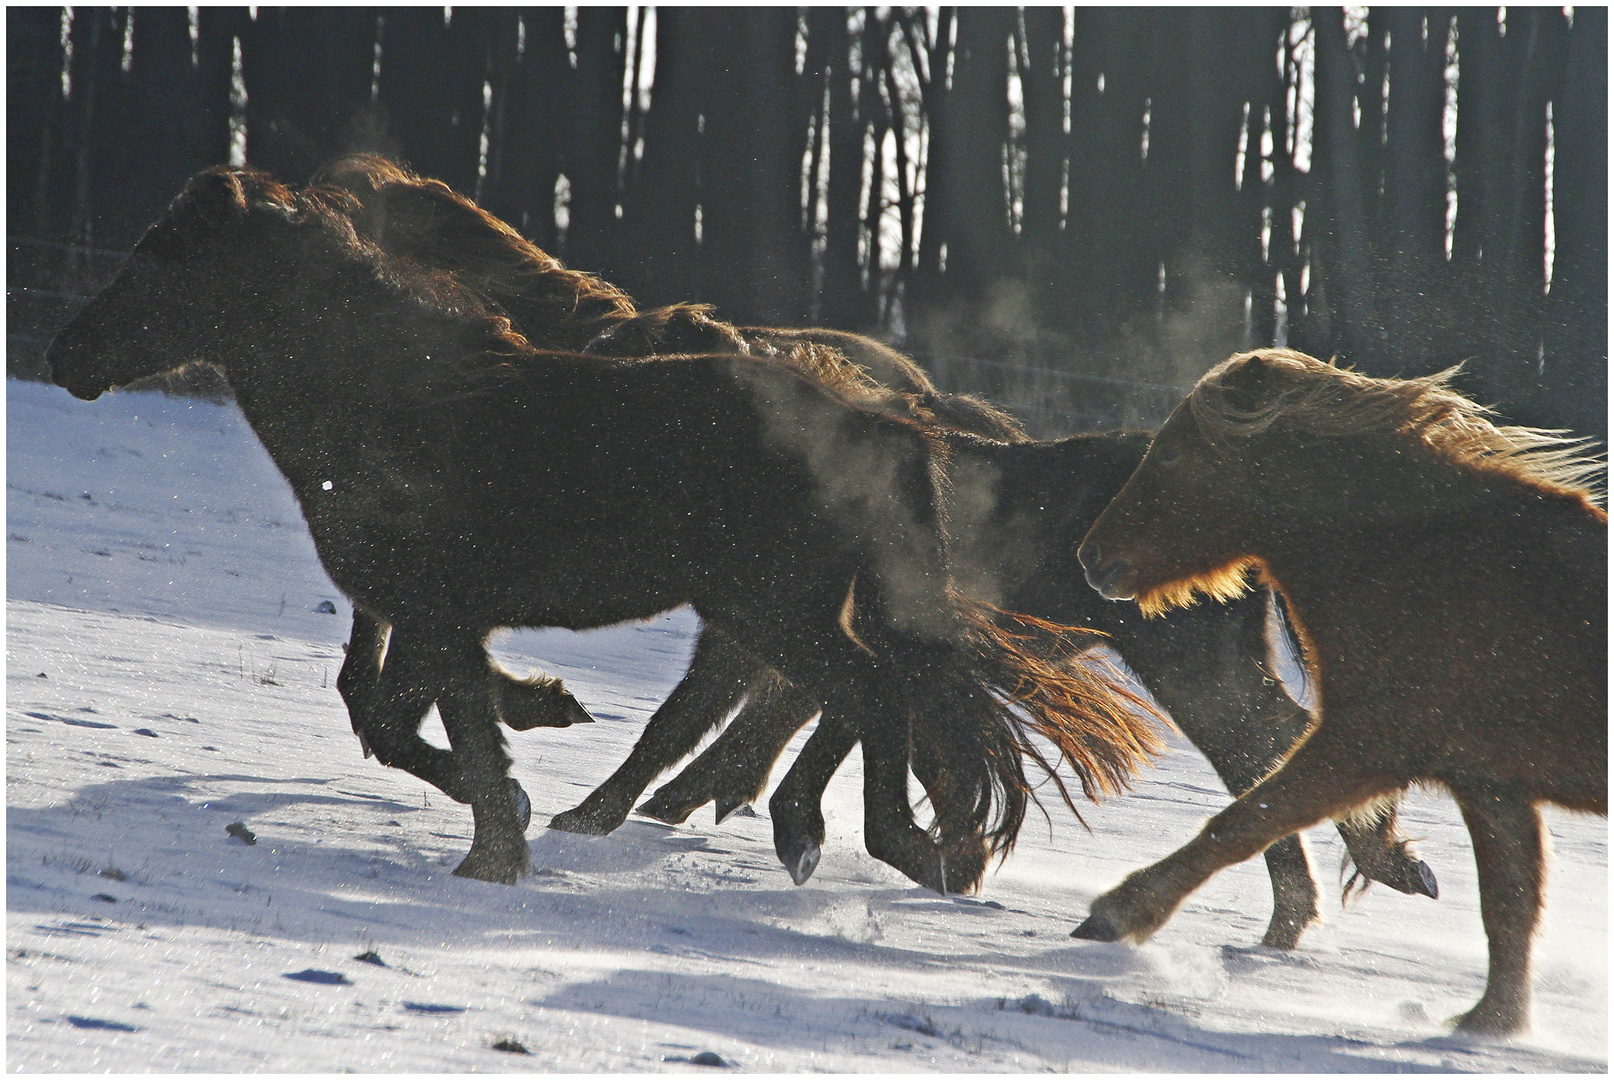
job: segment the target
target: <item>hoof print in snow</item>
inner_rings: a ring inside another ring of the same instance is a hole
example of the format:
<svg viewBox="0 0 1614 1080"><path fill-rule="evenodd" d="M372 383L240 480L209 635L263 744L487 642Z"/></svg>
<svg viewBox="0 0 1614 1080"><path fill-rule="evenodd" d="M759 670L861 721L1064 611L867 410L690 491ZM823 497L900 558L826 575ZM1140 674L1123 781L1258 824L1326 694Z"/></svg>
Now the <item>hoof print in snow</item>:
<svg viewBox="0 0 1614 1080"><path fill-rule="evenodd" d="M115 867L107 867L98 872L102 877L121 882L127 881L128 877L126 873Z"/></svg>
<svg viewBox="0 0 1614 1080"><path fill-rule="evenodd" d="M255 845L257 841L255 834L246 827L243 822L235 822L225 826L225 831L232 837L249 846Z"/></svg>
<svg viewBox="0 0 1614 1080"><path fill-rule="evenodd" d="M108 903L116 903L117 899L109 894L103 893L96 893L90 899Z"/></svg>
<svg viewBox="0 0 1614 1080"><path fill-rule="evenodd" d="M74 1015L69 1015L65 1018L73 1027L81 1029L104 1030L126 1032L134 1032L141 1029L135 1026L118 1022Z"/></svg>
<svg viewBox="0 0 1614 1080"><path fill-rule="evenodd" d="M388 967L375 950L368 950L353 957L354 960L381 967Z"/></svg>
<svg viewBox="0 0 1614 1080"><path fill-rule="evenodd" d="M491 1045L491 1049L498 1051L516 1054L529 1055L531 1052L520 1043L512 1039L503 1039Z"/></svg>
<svg viewBox="0 0 1614 1080"><path fill-rule="evenodd" d="M402 1004L406 1011L431 1014L454 1014L466 1012L466 1007L431 1003L423 1003L406 1001Z"/></svg>
<svg viewBox="0 0 1614 1080"><path fill-rule="evenodd" d="M315 613L330 614L336 614L337 610L334 604L328 600L320 602L313 610Z"/></svg>
<svg viewBox="0 0 1614 1080"><path fill-rule="evenodd" d="M342 973L309 968L298 972L284 974L283 977L291 980L326 985L352 985L351 981Z"/></svg>
<svg viewBox="0 0 1614 1080"><path fill-rule="evenodd" d="M148 728L133 729L132 734L155 738L159 738L158 733Z"/></svg>

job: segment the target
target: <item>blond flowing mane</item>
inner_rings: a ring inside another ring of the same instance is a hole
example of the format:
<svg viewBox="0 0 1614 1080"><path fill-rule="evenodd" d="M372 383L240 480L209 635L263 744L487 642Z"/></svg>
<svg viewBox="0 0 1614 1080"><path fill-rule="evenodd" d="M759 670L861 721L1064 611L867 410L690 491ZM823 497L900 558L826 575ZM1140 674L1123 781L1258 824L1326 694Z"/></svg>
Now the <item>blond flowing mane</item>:
<svg viewBox="0 0 1614 1080"><path fill-rule="evenodd" d="M1500 474L1528 484L1579 495L1601 505L1606 481L1606 459L1589 453L1593 440L1571 437L1565 431L1493 424L1494 411L1457 392L1450 384L1461 364L1428 376L1406 379L1376 379L1289 349L1264 349L1232 356L1203 376L1188 398L1189 408L1206 439L1255 436L1279 422L1304 432L1323 435L1398 434L1414 436L1438 456L1454 465Z"/></svg>

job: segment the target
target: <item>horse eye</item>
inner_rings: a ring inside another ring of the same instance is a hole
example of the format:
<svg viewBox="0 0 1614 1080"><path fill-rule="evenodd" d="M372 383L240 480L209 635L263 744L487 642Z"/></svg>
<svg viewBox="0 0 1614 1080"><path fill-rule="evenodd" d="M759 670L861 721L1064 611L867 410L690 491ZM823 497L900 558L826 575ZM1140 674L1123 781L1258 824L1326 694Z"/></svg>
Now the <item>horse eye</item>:
<svg viewBox="0 0 1614 1080"><path fill-rule="evenodd" d="M1162 467L1170 467L1176 465L1181 459L1181 453L1176 447L1162 446L1156 448L1156 460Z"/></svg>

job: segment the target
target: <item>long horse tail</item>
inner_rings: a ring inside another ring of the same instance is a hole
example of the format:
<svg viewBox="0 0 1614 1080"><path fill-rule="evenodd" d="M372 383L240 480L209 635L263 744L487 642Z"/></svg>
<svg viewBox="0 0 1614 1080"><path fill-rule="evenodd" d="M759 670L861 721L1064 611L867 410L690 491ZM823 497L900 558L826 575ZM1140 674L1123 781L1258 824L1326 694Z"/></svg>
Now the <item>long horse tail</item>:
<svg viewBox="0 0 1614 1080"><path fill-rule="evenodd" d="M1118 671L1106 671L1102 661L1076 657L1102 640L1102 634L980 604L965 604L964 611L981 676L1002 706L1002 718L1017 754L1035 763L1053 782L1064 803L1082 820L1072 792L1059 772L1060 761L1068 764L1087 800L1095 802L1127 791L1137 772L1163 750L1162 730L1170 723L1148 699L1128 687ZM988 842L995 854L1007 854L1016 837L1000 827L989 832ZM1052 759L1031 735L1040 736L1057 751Z"/></svg>

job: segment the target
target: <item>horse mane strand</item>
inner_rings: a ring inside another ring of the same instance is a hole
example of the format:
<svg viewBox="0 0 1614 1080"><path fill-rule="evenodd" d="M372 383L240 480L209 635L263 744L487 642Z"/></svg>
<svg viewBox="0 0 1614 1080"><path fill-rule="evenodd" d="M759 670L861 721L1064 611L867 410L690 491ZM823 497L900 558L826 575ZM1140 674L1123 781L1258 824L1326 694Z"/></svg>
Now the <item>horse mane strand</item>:
<svg viewBox="0 0 1614 1080"><path fill-rule="evenodd" d="M1528 484L1579 495L1601 505L1606 484L1606 459L1588 452L1596 441L1572 436L1561 430L1494 424L1495 411L1470 399L1450 386L1462 364L1428 376L1405 379L1378 379L1287 349L1267 349L1235 355L1210 370L1187 398L1193 415L1206 438L1254 436L1281 420L1301 431L1322 435L1403 434L1417 438L1441 458L1455 465L1500 474ZM1258 361L1284 386L1251 408L1240 407L1229 392L1231 380L1250 361Z"/></svg>

